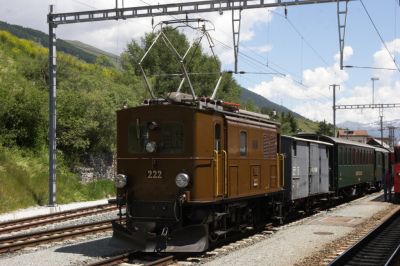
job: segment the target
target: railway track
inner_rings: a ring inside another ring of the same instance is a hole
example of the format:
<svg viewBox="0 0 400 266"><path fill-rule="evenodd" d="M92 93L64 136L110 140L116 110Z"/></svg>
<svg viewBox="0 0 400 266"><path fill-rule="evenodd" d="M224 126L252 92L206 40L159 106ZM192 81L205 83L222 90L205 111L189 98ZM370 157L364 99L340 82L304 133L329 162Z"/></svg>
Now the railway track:
<svg viewBox="0 0 400 266"><path fill-rule="evenodd" d="M142 265L149 266L165 266L174 263L174 256L170 255L161 256L159 255L140 253L142 252L133 252L131 253L127 253L109 258L104 260L89 264L89 266L109 266L118 265L122 263L128 263L134 261L136 261Z"/></svg>
<svg viewBox="0 0 400 266"><path fill-rule="evenodd" d="M22 249L28 247L36 246L40 244L48 243L70 239L87 235L95 234L100 232L111 231L112 227L111 222L118 219L105 220L107 221L96 222L79 225L71 226L39 232L18 235L0 238L0 254L17 251Z"/></svg>
<svg viewBox="0 0 400 266"><path fill-rule="evenodd" d="M389 217L363 238L351 247L342 253L342 254L329 264L329 266L356 265L369 265L373 266L386 265L400 265L400 212L399 210Z"/></svg>
<svg viewBox="0 0 400 266"><path fill-rule="evenodd" d="M88 216L112 211L117 210L117 206L114 204L104 204L90 207L76 209L47 215L43 215L25 218L14 220L9 221L0 223L0 236L11 232L15 232L32 228L39 226L56 223Z"/></svg>

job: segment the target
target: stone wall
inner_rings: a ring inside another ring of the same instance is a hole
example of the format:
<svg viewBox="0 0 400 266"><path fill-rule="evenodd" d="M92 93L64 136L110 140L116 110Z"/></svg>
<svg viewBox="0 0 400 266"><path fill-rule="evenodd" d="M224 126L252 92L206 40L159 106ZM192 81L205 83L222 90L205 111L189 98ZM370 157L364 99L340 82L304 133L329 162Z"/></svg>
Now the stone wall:
<svg viewBox="0 0 400 266"><path fill-rule="evenodd" d="M81 165L74 168L74 172L78 174L82 183L90 182L95 180L106 179L113 179L116 167L114 157L114 155L110 153L100 153L96 154L88 154L82 157L81 161L83 161Z"/></svg>

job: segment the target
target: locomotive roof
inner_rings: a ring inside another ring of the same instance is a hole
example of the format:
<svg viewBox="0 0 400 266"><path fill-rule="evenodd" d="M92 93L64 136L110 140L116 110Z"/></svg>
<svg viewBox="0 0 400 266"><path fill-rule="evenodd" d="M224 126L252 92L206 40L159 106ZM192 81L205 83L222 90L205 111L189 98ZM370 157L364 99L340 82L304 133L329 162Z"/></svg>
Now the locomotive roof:
<svg viewBox="0 0 400 266"><path fill-rule="evenodd" d="M269 116L267 115L240 109L238 104L231 103L218 100L219 101L206 101L198 100L194 101L192 100L188 101L176 102L164 99L153 99L151 100L145 100L143 104L137 107L126 108L128 109L132 109L140 107L149 106L170 106L191 108L197 110L202 111L219 113L225 115L223 116L241 118L258 122L279 125L281 123L271 120Z"/></svg>
<svg viewBox="0 0 400 266"><path fill-rule="evenodd" d="M296 135L297 137L310 138L323 141L329 142L335 144L344 144L349 145L362 147L367 148L374 149L376 148L370 145L358 142L352 141L345 139L337 138L329 136L316 134L310 133L300 133Z"/></svg>
<svg viewBox="0 0 400 266"><path fill-rule="evenodd" d="M283 138L286 138L291 139L297 141L301 141L313 143L326 145L327 146L333 146L334 144L327 142L316 140L301 138L293 136L282 135Z"/></svg>

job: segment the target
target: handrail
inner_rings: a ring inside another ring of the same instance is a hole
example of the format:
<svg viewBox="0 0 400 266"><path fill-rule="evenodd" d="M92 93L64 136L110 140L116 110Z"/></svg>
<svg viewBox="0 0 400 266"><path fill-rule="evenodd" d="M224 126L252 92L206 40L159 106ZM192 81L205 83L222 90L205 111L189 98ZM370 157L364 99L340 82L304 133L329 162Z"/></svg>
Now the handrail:
<svg viewBox="0 0 400 266"><path fill-rule="evenodd" d="M228 180L226 179L228 179L227 175L228 163L227 152L224 150L222 150L222 152L224 155L224 195L227 196L228 192L228 183L227 185Z"/></svg>
<svg viewBox="0 0 400 266"><path fill-rule="evenodd" d="M219 168L218 155L218 151L216 150L214 150L215 161L216 177L216 197L220 196L219 195Z"/></svg>
<svg viewBox="0 0 400 266"><path fill-rule="evenodd" d="M284 174L285 168L284 170L285 162L285 158L284 154L280 154L280 155L282 159L282 187L284 187L285 182L284 184L285 179L284 181L285 176Z"/></svg>
<svg viewBox="0 0 400 266"><path fill-rule="evenodd" d="M277 173L276 171L277 179L278 183L277 186L280 187L280 158L279 153L276 153L276 165Z"/></svg>
<svg viewBox="0 0 400 266"><path fill-rule="evenodd" d="M284 187L284 154L276 153L277 168L278 186L279 187ZM282 163L279 162L283 161L282 162Z"/></svg>

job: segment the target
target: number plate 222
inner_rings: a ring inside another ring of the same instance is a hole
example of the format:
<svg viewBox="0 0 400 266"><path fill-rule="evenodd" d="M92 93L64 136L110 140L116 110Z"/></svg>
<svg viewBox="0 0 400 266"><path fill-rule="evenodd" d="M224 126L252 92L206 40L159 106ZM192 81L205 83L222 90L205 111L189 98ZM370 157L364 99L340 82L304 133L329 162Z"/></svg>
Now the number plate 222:
<svg viewBox="0 0 400 266"><path fill-rule="evenodd" d="M163 178L162 175L162 171L160 170L148 170L147 173L147 178L152 179L159 179Z"/></svg>

